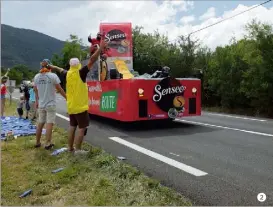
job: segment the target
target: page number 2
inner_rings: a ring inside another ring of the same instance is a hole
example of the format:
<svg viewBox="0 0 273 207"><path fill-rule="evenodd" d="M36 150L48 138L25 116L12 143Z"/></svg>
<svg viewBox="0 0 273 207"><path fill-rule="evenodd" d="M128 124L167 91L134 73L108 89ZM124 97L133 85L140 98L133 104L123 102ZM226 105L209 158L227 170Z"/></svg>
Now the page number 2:
<svg viewBox="0 0 273 207"><path fill-rule="evenodd" d="M266 194L262 193L259 193L257 196L257 200L260 202L264 202L266 199Z"/></svg>

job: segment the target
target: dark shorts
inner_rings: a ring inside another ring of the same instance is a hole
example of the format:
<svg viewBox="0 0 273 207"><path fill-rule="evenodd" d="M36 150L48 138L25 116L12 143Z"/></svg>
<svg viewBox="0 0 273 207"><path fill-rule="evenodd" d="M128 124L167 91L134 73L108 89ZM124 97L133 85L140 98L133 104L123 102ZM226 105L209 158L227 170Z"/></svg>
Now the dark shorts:
<svg viewBox="0 0 273 207"><path fill-rule="evenodd" d="M29 100L27 100L25 104L25 107L27 111L30 111L30 107Z"/></svg>
<svg viewBox="0 0 273 207"><path fill-rule="evenodd" d="M85 128L89 126L89 116L87 111L77 114L71 114L69 115L70 121L70 126L77 127L77 125L80 129Z"/></svg>
<svg viewBox="0 0 273 207"><path fill-rule="evenodd" d="M23 109L21 108L17 108L18 115L21 116L23 115Z"/></svg>

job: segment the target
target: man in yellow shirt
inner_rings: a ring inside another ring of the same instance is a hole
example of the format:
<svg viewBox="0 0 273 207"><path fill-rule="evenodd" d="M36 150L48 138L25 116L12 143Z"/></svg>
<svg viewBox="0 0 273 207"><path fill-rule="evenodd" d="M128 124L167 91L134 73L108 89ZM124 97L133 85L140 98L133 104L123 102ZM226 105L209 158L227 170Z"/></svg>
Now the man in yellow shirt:
<svg viewBox="0 0 273 207"><path fill-rule="evenodd" d="M78 58L70 58L70 69L67 71L61 68L54 66L50 65L49 67L53 70L60 72L66 79L66 88L67 104L67 108L70 120L70 125L68 145L69 145L69 151L81 154L87 152L80 149L89 123L88 108L88 89L86 81L87 74L97 60L99 56L106 46L105 40L100 42L100 47L90 58L87 65L82 67ZM75 139L75 132L78 125L79 133L76 139ZM74 138L75 140L75 150L73 146L74 142Z"/></svg>

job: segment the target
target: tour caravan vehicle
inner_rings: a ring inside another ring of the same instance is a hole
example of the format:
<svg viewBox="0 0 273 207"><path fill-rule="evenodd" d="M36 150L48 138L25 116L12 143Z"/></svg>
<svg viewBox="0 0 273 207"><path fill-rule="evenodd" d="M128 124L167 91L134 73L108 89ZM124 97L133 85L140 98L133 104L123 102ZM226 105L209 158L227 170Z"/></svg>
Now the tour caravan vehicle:
<svg viewBox="0 0 273 207"><path fill-rule="evenodd" d="M89 113L95 115L126 122L130 122L146 120L172 119L189 116L201 116L201 80L197 78L176 78L168 76L170 68L164 67L153 74L134 77L133 72L133 54L132 49L133 45L132 38L132 28L131 23L100 23L100 31L103 35L105 41L108 41L108 49L106 53L107 58L101 58L98 64L98 69L97 78L92 78L92 69L87 79L89 102Z"/></svg>

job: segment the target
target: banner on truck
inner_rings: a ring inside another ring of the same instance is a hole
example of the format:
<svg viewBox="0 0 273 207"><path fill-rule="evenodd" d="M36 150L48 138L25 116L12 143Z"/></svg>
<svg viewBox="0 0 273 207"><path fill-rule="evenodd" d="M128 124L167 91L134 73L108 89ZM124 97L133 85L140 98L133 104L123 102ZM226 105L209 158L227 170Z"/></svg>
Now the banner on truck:
<svg viewBox="0 0 273 207"><path fill-rule="evenodd" d="M107 61L109 70L113 65L114 67L113 62L117 59L124 60L128 67L130 71L131 70L133 66L133 50L132 29L132 24L130 23L101 23L100 26L100 32L104 35L104 39L109 42L108 43L109 50L107 53L108 56Z"/></svg>

